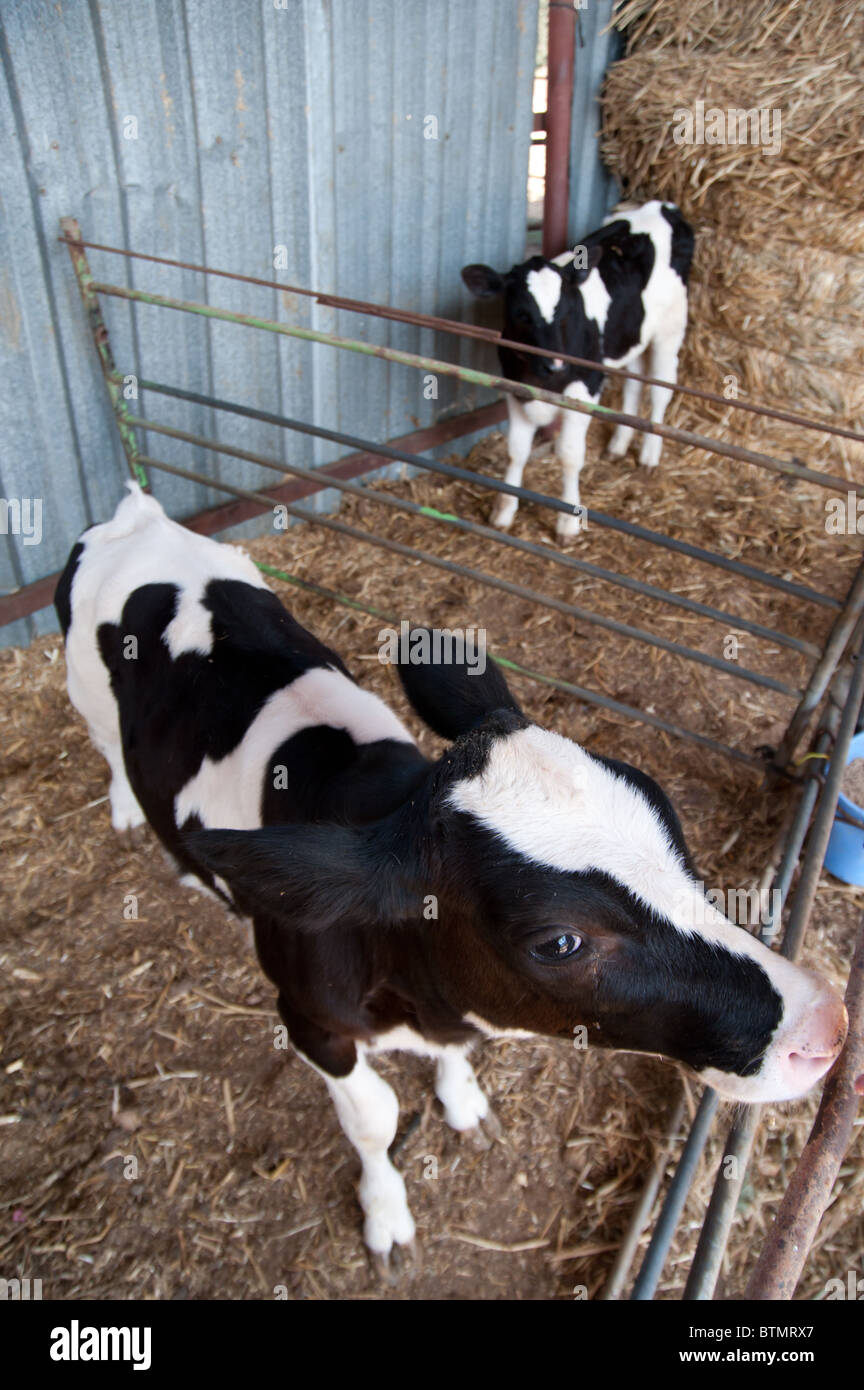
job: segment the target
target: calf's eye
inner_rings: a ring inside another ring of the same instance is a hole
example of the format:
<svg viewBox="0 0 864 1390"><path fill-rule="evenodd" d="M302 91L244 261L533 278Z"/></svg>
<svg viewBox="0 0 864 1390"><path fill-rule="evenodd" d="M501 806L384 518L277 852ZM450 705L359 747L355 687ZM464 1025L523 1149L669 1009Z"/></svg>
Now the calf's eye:
<svg viewBox="0 0 864 1390"><path fill-rule="evenodd" d="M569 958L576 954L582 944L582 938L573 932L567 931L561 931L558 935L545 939L533 947L531 953L539 960L545 963L561 961Z"/></svg>

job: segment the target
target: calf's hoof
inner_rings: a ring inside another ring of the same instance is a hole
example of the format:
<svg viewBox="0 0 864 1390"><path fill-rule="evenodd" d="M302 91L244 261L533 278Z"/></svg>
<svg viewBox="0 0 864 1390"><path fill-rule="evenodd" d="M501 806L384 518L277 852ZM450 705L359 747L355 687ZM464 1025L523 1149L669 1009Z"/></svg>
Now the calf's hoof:
<svg viewBox="0 0 864 1390"><path fill-rule="evenodd" d="M482 1127L487 1136L494 1142L502 1141L504 1138L504 1129L494 1110L490 1106L486 1115L481 1122Z"/></svg>
<svg viewBox="0 0 864 1390"><path fill-rule="evenodd" d="M613 434L610 439L604 451L603 457L608 460L618 461L624 458L629 451L632 441L632 435L622 439L617 437Z"/></svg>
<svg viewBox="0 0 864 1390"><path fill-rule="evenodd" d="M490 524L498 529L505 531L510 529L516 514L516 508L503 505L496 505L490 517Z"/></svg>
<svg viewBox="0 0 864 1390"><path fill-rule="evenodd" d="M473 1129L462 1131L461 1137L472 1149L478 1152L487 1152L498 1142L502 1141L504 1137L504 1130L491 1108Z"/></svg>
<svg viewBox="0 0 864 1390"><path fill-rule="evenodd" d="M408 1205L403 1177L391 1165L375 1174L364 1174L357 1191L365 1215L364 1240L372 1256L389 1256L394 1245L410 1245L415 1239L415 1225Z"/></svg>
<svg viewBox="0 0 864 1390"><path fill-rule="evenodd" d="M560 540L567 541L579 535L583 527L583 521L581 513L570 515L561 513L558 517L556 524L556 534Z"/></svg>
<svg viewBox="0 0 864 1390"><path fill-rule="evenodd" d="M137 801L131 801L127 798L111 796L110 800L111 822L113 830L120 834L128 834L146 825L146 818Z"/></svg>
<svg viewBox="0 0 864 1390"><path fill-rule="evenodd" d="M370 1262L374 1276L379 1283L394 1287L403 1282L412 1280L418 1276L422 1268L422 1259L419 1246L416 1239L402 1245L394 1245L388 1253L370 1252Z"/></svg>

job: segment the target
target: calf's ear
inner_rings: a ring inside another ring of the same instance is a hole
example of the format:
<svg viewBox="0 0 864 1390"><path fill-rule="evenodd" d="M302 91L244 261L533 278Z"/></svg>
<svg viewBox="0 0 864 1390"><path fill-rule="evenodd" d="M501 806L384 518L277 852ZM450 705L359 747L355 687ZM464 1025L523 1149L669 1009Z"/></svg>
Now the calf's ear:
<svg viewBox="0 0 864 1390"><path fill-rule="evenodd" d="M409 918L419 901L418 920L422 915L422 893L413 887L420 871L413 872L402 844L398 855L393 852L393 827L384 822L357 830L335 824L272 826L254 830L205 830L188 832L182 839L192 858L226 881L238 908L251 915L267 914L303 931L323 931L340 924L385 923Z"/></svg>
<svg viewBox="0 0 864 1390"><path fill-rule="evenodd" d="M485 646L476 646L460 660L438 661L423 658L436 651L432 629L415 628L410 630L407 642L400 643L396 665L404 690L415 711L436 733L452 741L475 727L493 711L506 710L520 716L522 712L511 692L499 667L485 652Z"/></svg>
<svg viewBox="0 0 864 1390"><path fill-rule="evenodd" d="M570 278L577 285L581 285L588 277L592 270L596 268L602 258L603 248L598 245L593 245L587 249L587 254L584 265L578 265L575 261L565 268L565 272L569 271Z"/></svg>
<svg viewBox="0 0 864 1390"><path fill-rule="evenodd" d="M487 265L479 264L471 264L462 268L461 277L468 290L476 297L481 298L493 297L501 294L504 288L504 281L503 277Z"/></svg>

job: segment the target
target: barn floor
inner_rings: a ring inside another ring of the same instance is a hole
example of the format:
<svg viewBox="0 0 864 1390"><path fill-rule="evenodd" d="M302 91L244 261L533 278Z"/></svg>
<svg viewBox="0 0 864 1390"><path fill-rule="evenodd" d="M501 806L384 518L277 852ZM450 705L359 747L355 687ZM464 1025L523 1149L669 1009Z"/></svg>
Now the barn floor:
<svg viewBox="0 0 864 1390"><path fill-rule="evenodd" d="M444 1126L425 1064L405 1056L376 1061L403 1103L398 1153L418 1227L422 1266L394 1288L376 1283L366 1262L353 1186L357 1168L319 1079L295 1057L273 1048L275 1011L243 929L211 902L180 888L149 830L118 838L109 825L106 770L65 696L62 643L44 638L28 650L0 652L2 888L0 1274L42 1278L44 1298L117 1299L297 1298L568 1299L580 1285L593 1297L601 1288L677 1092L677 1067L654 1059L578 1051L558 1042L485 1043L477 1069L504 1128L504 1138L484 1151ZM791 709L789 700L479 586L304 526L252 544L254 556L396 615L446 625L486 626L492 651L673 717L748 750L776 740ZM599 461L593 436L582 489L587 504L749 560L841 596L850 581L861 546L825 536L823 494L745 467L670 450L656 472ZM533 683L512 682L530 715L603 753L626 757L655 775L673 794L706 885L745 888L758 881L790 801L744 768ZM343 518L720 654L728 630L516 554L380 508L349 500ZM820 642L831 614L759 589L745 592L737 579L592 528L569 550ZM806 1137L816 1101L769 1111L727 1255L723 1291L734 1296ZM860 1126L797 1297L824 1297L825 1282L859 1263L864 1251L864 1147ZM376 660L380 622L273 581L289 608L342 654L355 675L406 713L393 673ZM804 959L842 981L864 895L823 876ZM687 1208L659 1296L680 1295L719 1150L715 1139ZM475 486L424 479L383 485L446 511L485 521L489 502ZM741 662L797 684L802 670L796 654L743 637ZM470 467L503 473L504 442L495 434L474 449ZM513 534L553 543L550 517L523 507ZM541 459L527 470L527 486L556 492L556 466Z"/></svg>

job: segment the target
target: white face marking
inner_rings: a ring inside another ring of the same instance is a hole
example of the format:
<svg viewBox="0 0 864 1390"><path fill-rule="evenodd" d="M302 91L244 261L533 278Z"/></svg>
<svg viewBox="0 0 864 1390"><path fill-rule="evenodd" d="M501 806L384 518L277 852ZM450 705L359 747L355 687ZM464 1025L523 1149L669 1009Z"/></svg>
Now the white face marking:
<svg viewBox="0 0 864 1390"><path fill-rule="evenodd" d="M394 713L375 695L358 687L343 674L330 668L313 668L270 697L250 725L238 746L218 762L205 757L197 773L175 798L175 821L182 826L190 815L197 814L205 828L255 829L261 826L261 800L265 777L274 777L271 764L278 745L304 728L323 725L346 730L359 745L388 738L413 744L413 739Z"/></svg>
<svg viewBox="0 0 864 1390"><path fill-rule="evenodd" d="M666 919L685 935L698 935L742 956L750 956L763 964L781 961L744 930L731 924L707 899L700 884L690 876L661 819L644 795L624 778L615 775L574 742L559 735L532 725L495 742L484 772L454 786L448 803L469 813L531 861L565 872L599 871L614 879L648 909Z"/></svg>
<svg viewBox="0 0 864 1390"><path fill-rule="evenodd" d="M598 270L594 268L588 275L580 287L584 306L587 317L594 320L602 334L605 326L611 301L611 297L603 282Z"/></svg>
<svg viewBox="0 0 864 1390"><path fill-rule="evenodd" d="M550 267L544 267L538 271L529 271L526 278L526 287L536 302L541 315L547 323L552 323L562 290L562 276Z"/></svg>
<svg viewBox="0 0 864 1390"><path fill-rule="evenodd" d="M581 748L564 737L532 725L495 742L483 774L456 784L449 797L450 805L470 813L527 858L565 872L601 871L614 878L650 909L670 918L681 918L693 899L704 897L688 874L660 819L647 800L624 779L616 777ZM689 922L680 921L681 929L690 930Z"/></svg>

